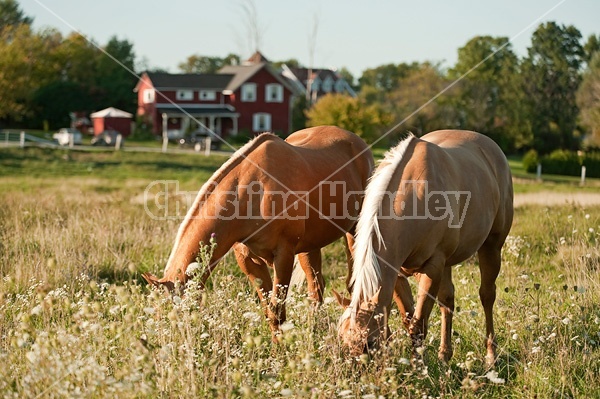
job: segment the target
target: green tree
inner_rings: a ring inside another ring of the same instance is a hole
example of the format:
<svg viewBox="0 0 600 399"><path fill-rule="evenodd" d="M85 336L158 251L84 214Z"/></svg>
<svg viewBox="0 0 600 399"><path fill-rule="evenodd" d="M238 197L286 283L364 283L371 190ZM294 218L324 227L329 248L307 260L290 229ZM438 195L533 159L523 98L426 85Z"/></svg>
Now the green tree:
<svg viewBox="0 0 600 399"><path fill-rule="evenodd" d="M204 56L196 54L188 57L186 61L179 64L178 67L183 73L202 73L204 74L215 73L224 66L229 65L237 65L241 62L239 56L232 54L227 55L225 58Z"/></svg>
<svg viewBox="0 0 600 399"><path fill-rule="evenodd" d="M589 63L597 52L600 52L600 35L595 35L591 34L588 38L583 48L584 52L584 58L586 63Z"/></svg>
<svg viewBox="0 0 600 399"><path fill-rule="evenodd" d="M528 56L523 62L521 75L523 88L527 99L527 111L531 125L533 136L533 147L542 154L548 153L557 148L574 149L579 145L574 135L578 111L575 99L575 95L580 82L580 69L582 65L584 52L581 43L581 33L573 26L561 26L553 22L548 22L539 26L532 36L532 44L528 51Z"/></svg>
<svg viewBox="0 0 600 399"><path fill-rule="evenodd" d="M506 37L477 36L458 50L458 59L456 64L449 72L449 79L461 79L451 101L459 118L459 126L463 128L478 131L491 137L506 150L527 145L528 135L523 131L521 122L517 116L517 108L521 106L522 100L514 83L518 73L519 61Z"/></svg>
<svg viewBox="0 0 600 399"><path fill-rule="evenodd" d="M96 67L97 73L95 81L96 92L94 110L102 109L109 106L113 106L130 112L134 112L136 108L136 97L132 91L137 82L137 78L134 73L135 63L135 55L132 43L126 40L121 40L113 36L103 48L104 52L98 52L96 63Z"/></svg>
<svg viewBox="0 0 600 399"><path fill-rule="evenodd" d="M22 24L5 28L0 34L0 119L8 123L20 123L34 116L34 110L32 106L32 95L36 89L47 84L57 77L59 68L53 55L56 50L60 45L61 35L55 31L50 30L35 34L27 24ZM10 36L10 40L5 39Z"/></svg>
<svg viewBox="0 0 600 399"><path fill-rule="evenodd" d="M294 58L290 59L281 61L271 62L271 64L274 68L279 69L285 64L287 67L292 68L299 68L303 66L301 64L297 59Z"/></svg>
<svg viewBox="0 0 600 399"><path fill-rule="evenodd" d="M338 94L327 94L320 99L311 109L307 111L308 126L329 125L335 125L355 133L362 137L367 141L371 141L375 139L383 126L387 125L390 120L388 115L375 105L367 105L358 98L353 98L346 95Z"/></svg>
<svg viewBox="0 0 600 399"><path fill-rule="evenodd" d="M26 16L20 8L18 2L14 0L0 0L0 32L2 32L5 28L10 27L15 27L22 24L29 25L34 21L30 16Z"/></svg>
<svg viewBox="0 0 600 399"><path fill-rule="evenodd" d="M581 84L577 93L577 102L580 112L581 123L590 130L590 143L600 147L600 52L596 52L595 56L591 60L586 71L583 76Z"/></svg>
<svg viewBox="0 0 600 399"><path fill-rule="evenodd" d="M388 64L365 70L362 75L358 80L362 98L369 103L378 102L384 105L386 102L386 97L388 93L398 88L401 80L407 76L412 71L419 68L419 63L414 63L410 64L403 63L399 64Z"/></svg>
<svg viewBox="0 0 600 399"><path fill-rule="evenodd" d="M394 106L390 110L393 116L393 124L402 124L399 129L390 136L392 140L408 131L421 135L434 130L454 126L456 117L441 97L427 105L427 103L447 87L449 83L440 70L438 66L425 63L409 72L406 77L400 80L397 88L388 94L387 101Z"/></svg>

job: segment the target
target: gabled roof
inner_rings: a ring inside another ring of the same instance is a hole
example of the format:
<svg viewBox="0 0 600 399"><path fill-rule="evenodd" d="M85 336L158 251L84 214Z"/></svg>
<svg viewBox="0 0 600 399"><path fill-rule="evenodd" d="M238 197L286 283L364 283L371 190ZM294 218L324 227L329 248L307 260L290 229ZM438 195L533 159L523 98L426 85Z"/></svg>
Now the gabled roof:
<svg viewBox="0 0 600 399"><path fill-rule="evenodd" d="M233 77L233 75L224 73L208 74L174 74L158 72L148 72L147 75L155 89L208 89L221 90L225 89Z"/></svg>
<svg viewBox="0 0 600 399"><path fill-rule="evenodd" d="M91 114L90 117L93 118L132 118L133 116L132 114L115 108L114 107L111 107L104 109Z"/></svg>
<svg viewBox="0 0 600 399"><path fill-rule="evenodd" d="M284 75L289 79L293 81L298 85L302 85L304 91L305 90L309 79L309 71L310 73L310 80L314 81L316 80L323 81L329 77L335 82L341 80L345 82L346 91L352 96L356 98L356 93L352 88L349 83L344 80L335 70L324 68L314 68L310 69L306 68L290 68L284 65Z"/></svg>
<svg viewBox="0 0 600 399"><path fill-rule="evenodd" d="M248 65L256 64L261 63L270 63L270 62L260 51L256 51L250 58L246 60L243 64Z"/></svg>
<svg viewBox="0 0 600 399"><path fill-rule="evenodd" d="M264 68L280 83L294 94L300 94L296 86L292 85L290 81L272 68L270 64L262 62L262 63L246 65L229 66L225 66L219 70L219 73L235 75L226 88L226 90L235 91L243 84L249 80L254 75Z"/></svg>
<svg viewBox="0 0 600 399"><path fill-rule="evenodd" d="M222 74L232 75L233 77L228 83L225 89L228 90L234 91L263 68L267 64L261 63L256 64L248 65L225 66L218 71Z"/></svg>

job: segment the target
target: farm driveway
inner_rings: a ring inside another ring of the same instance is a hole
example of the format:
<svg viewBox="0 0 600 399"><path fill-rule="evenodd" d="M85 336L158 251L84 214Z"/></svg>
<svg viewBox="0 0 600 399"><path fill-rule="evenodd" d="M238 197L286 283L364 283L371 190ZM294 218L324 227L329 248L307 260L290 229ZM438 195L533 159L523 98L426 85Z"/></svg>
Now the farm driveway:
<svg viewBox="0 0 600 399"><path fill-rule="evenodd" d="M595 205L600 205L600 193L581 192L575 193L568 193L545 191L540 192L530 193L516 193L514 197L514 206L517 207L525 205L543 205L550 206L572 204L572 203L584 206Z"/></svg>

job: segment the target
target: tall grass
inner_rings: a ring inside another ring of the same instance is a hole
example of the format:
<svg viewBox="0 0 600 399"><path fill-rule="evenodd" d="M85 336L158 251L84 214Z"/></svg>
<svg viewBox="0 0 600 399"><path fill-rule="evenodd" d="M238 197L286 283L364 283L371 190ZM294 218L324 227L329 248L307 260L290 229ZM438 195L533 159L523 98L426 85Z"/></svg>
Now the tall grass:
<svg viewBox="0 0 600 399"><path fill-rule="evenodd" d="M495 309L499 359L494 370L484 369L484 317L477 293L479 277L476 257L454 268L457 307L454 319L454 357L447 366L435 358L439 339L439 312L434 309L426 349L425 367L410 366L410 339L404 334L396 309L391 314L392 341L372 358L349 359L341 350L336 334L336 324L341 311L330 295L332 287L342 292L346 270L342 244L337 242L325 250L323 267L327 283L326 302L316 309L302 288L288 299L288 322L280 344L271 343L269 330L255 292L229 255L214 273L206 290L190 290L183 298L148 289L139 279L139 272L149 270L161 274L179 223L148 218L140 198L152 173L138 165L131 180L116 171L117 177L27 177L27 165L19 177L0 177L0 363L0 396L8 398L37 397L135 398L142 397L296 397L421 398L425 397L466 398L597 397L600 384L600 250L600 207L581 208L573 205L550 208L530 206L517 209L514 226L504 251L504 263L498 282L498 297ZM189 190L194 184L190 172L184 172Z"/></svg>

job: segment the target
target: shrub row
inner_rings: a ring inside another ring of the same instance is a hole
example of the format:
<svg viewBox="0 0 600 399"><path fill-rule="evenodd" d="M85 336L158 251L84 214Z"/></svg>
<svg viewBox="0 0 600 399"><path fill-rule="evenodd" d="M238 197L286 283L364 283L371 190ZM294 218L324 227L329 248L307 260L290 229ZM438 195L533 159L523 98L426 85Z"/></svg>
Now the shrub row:
<svg viewBox="0 0 600 399"><path fill-rule="evenodd" d="M556 150L548 155L543 156L539 156L536 151L532 149L523 156L523 165L527 172L535 174L538 163L542 164L542 173L550 174L576 176L580 176L582 166L586 166L586 177L593 177L600 178L600 152L590 152L579 155L577 152L564 150Z"/></svg>

